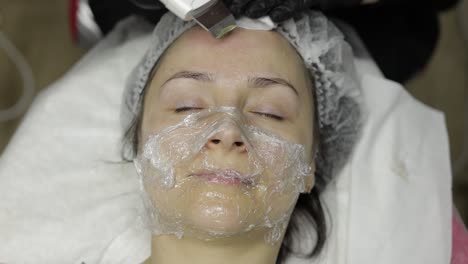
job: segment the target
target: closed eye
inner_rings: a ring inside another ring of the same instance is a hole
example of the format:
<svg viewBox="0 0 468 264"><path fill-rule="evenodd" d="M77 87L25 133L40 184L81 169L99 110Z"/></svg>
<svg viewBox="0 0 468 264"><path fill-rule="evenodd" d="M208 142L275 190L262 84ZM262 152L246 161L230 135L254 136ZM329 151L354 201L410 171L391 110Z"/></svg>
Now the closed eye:
<svg viewBox="0 0 468 264"><path fill-rule="evenodd" d="M268 113L258 112L252 112L255 114L263 116L269 118L274 119L279 121L283 121L284 119L283 117L276 115Z"/></svg>
<svg viewBox="0 0 468 264"><path fill-rule="evenodd" d="M276 115L268 113L258 112L252 112L255 114L269 118L280 121L283 121L284 119L283 117ZM204 108L194 107L179 107L181 108L176 108L175 111L176 113L192 111L197 110L201 110Z"/></svg>
<svg viewBox="0 0 468 264"><path fill-rule="evenodd" d="M197 110L201 110L204 108L194 107L178 107L180 108L176 108L175 111L177 113L190 111Z"/></svg>

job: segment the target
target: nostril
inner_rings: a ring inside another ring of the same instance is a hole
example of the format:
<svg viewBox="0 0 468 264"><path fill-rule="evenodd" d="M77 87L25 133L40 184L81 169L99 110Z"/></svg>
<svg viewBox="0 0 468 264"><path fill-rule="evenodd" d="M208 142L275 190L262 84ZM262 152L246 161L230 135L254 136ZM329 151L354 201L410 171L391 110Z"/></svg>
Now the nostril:
<svg viewBox="0 0 468 264"><path fill-rule="evenodd" d="M219 144L220 142L220 140L218 139L212 139L211 142L215 144Z"/></svg>
<svg viewBox="0 0 468 264"><path fill-rule="evenodd" d="M244 145L244 143L239 141L237 141L233 144L235 144L235 146L240 147Z"/></svg>

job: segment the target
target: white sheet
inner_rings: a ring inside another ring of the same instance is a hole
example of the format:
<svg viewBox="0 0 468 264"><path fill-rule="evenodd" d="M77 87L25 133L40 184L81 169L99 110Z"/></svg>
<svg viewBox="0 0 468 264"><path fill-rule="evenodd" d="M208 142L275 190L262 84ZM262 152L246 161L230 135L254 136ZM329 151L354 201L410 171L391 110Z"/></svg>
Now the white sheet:
<svg viewBox="0 0 468 264"><path fill-rule="evenodd" d="M452 215L451 186L451 176L447 135L443 114L422 104L414 99L398 84L370 74L362 74L364 101L368 114L361 139L358 143L350 160L334 183L330 185L325 196L332 213L333 234L323 255L313 263L328 264L389 264L402 263L449 264L451 257L451 219ZM310 262L293 259L290 264L309 263Z"/></svg>
<svg viewBox="0 0 468 264"><path fill-rule="evenodd" d="M126 77L147 48L146 40L151 29L134 20L130 20L107 38L82 59L68 74L39 95L3 154L0 163L0 263L100 263L104 252L119 234L123 233L135 223L140 205L137 179L132 165L127 166L111 163L120 160L120 141L121 129L119 116L122 92Z"/></svg>
<svg viewBox="0 0 468 264"><path fill-rule="evenodd" d="M134 19L129 19L96 47L70 72L38 97L0 160L0 263L141 263L150 255L149 242L150 234L139 225L138 216L142 210L138 192L138 183L132 166L114 164L106 161L119 161L120 124L119 119L121 97L126 77L146 49L150 29ZM326 264L449 263L451 247L451 179L447 137L443 114L421 104L406 93L400 85L386 80L368 65L360 68L367 119L362 136L352 158L335 182L330 185L325 197L332 213L333 229L326 252L313 263ZM292 258L290 263L302 263Z"/></svg>

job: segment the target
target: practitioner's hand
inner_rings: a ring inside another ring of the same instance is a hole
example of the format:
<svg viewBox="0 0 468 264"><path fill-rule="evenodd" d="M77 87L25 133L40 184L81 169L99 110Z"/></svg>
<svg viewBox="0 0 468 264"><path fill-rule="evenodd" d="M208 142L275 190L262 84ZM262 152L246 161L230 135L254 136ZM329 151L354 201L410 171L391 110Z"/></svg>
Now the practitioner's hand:
<svg viewBox="0 0 468 264"><path fill-rule="evenodd" d="M269 15L274 22L280 22L288 19L308 8L314 8L326 10L360 4L362 0L224 0L227 6L236 17L244 15L251 18L257 18Z"/></svg>

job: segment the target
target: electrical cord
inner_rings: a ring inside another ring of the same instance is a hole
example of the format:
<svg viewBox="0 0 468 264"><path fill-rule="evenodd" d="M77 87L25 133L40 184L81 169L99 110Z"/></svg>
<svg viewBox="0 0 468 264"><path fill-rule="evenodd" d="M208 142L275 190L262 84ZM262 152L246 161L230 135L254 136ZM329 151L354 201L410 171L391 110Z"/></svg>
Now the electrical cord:
<svg viewBox="0 0 468 264"><path fill-rule="evenodd" d="M34 79L32 70L30 66L20 51L19 51L2 31L0 31L0 50L3 49L8 57L13 63L19 71L22 81L23 86L22 93L21 97L14 105L7 109L1 110L0 108L0 122L4 122L6 121L13 120L19 117L25 112L33 98L35 88L34 87Z"/></svg>

